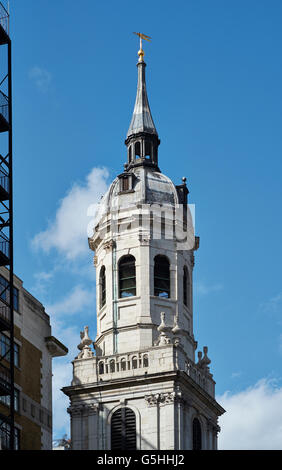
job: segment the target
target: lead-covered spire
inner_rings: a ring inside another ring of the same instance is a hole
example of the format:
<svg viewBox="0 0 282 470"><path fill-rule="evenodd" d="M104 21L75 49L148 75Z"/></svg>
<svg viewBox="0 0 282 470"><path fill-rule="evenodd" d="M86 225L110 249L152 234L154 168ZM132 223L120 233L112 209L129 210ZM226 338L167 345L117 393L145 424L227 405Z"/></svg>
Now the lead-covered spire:
<svg viewBox="0 0 282 470"><path fill-rule="evenodd" d="M127 137L140 132L146 132L150 134L158 135L152 117L147 94L145 72L146 64L143 59L144 53L142 49L140 49L139 53L139 60L137 65L138 69L138 80L136 100L132 118L127 135Z"/></svg>
<svg viewBox="0 0 282 470"><path fill-rule="evenodd" d="M138 72L138 80L136 100L132 118L127 134L127 138L125 142L128 148L128 168L135 166L145 165L153 167L158 171L158 147L160 143L155 125L152 117L147 94L145 72L146 64L144 61L144 52L142 48L142 38L145 39L149 37L136 32L140 38L140 50L138 51L139 59L137 64Z"/></svg>

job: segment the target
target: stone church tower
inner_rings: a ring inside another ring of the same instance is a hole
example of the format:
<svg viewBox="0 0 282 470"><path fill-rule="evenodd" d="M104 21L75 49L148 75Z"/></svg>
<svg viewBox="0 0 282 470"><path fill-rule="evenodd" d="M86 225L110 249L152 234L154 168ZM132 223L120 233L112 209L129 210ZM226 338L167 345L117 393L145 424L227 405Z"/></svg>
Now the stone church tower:
<svg viewBox="0 0 282 470"><path fill-rule="evenodd" d="M215 400L215 383L209 368L210 361L206 347L194 357L197 346L193 333L193 280L194 252L198 247L199 239L191 234L191 220L187 201L188 191L185 177L181 185L175 186L169 178L161 173L158 163L158 149L160 142L151 114L146 90L144 53L141 47L139 51L137 95L133 114L125 143L127 147L127 162L122 173L118 175L101 201L98 219L93 235L89 240L89 246L95 252L97 313L97 335L94 343L95 355L92 349L87 326L81 334L80 352L73 362L73 379L71 385L62 390L70 397L71 437L72 449L107 450L166 450L217 449L218 417L225 411ZM187 235L185 241L180 243L176 228L182 228Z"/></svg>

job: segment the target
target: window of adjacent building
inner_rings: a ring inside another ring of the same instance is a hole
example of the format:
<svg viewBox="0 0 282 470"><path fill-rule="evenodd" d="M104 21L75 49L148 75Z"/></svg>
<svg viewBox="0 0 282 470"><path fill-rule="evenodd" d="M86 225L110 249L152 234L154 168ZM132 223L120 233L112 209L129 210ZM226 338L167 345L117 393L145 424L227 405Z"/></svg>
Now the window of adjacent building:
<svg viewBox="0 0 282 470"><path fill-rule="evenodd" d="M19 311L19 291L18 289L14 287L13 291L14 297L14 310Z"/></svg>
<svg viewBox="0 0 282 470"><path fill-rule="evenodd" d="M201 425L198 418L194 418L193 423L193 450L201 450L202 448L202 438Z"/></svg>
<svg viewBox="0 0 282 470"><path fill-rule="evenodd" d="M25 398L23 398L22 403L23 411L27 411L27 402Z"/></svg>
<svg viewBox="0 0 282 470"><path fill-rule="evenodd" d="M129 408L125 407L119 409L113 413L111 421L111 450L132 451L136 450L136 417L134 412Z"/></svg>
<svg viewBox="0 0 282 470"><path fill-rule="evenodd" d="M14 405L15 411L19 412L20 400L20 393L18 389L15 389L14 392Z"/></svg>
<svg viewBox="0 0 282 470"><path fill-rule="evenodd" d="M183 301L184 305L188 306L188 271L186 266L184 266L183 273Z"/></svg>
<svg viewBox="0 0 282 470"><path fill-rule="evenodd" d="M10 347L10 341L8 337L2 333L0 333L0 356L4 358L8 361L9 361Z"/></svg>
<svg viewBox="0 0 282 470"><path fill-rule="evenodd" d="M20 448L20 430L17 428L16 427L14 431L15 435L15 450L19 450Z"/></svg>
<svg viewBox="0 0 282 470"><path fill-rule="evenodd" d="M10 339L5 334L1 333L0 334L0 357L4 358L8 361L10 361ZM19 367L19 353L20 349L18 344L14 342L14 365L18 367Z"/></svg>
<svg viewBox="0 0 282 470"><path fill-rule="evenodd" d="M0 298L9 304L10 300L9 289L9 283L1 274L0 277ZM19 290L15 287L14 286L13 291L14 310L19 311Z"/></svg>
<svg viewBox="0 0 282 470"><path fill-rule="evenodd" d="M10 447L10 435L11 429L9 424L0 418L0 432L1 448L2 450L9 449ZM20 446L20 432L18 428L14 428L14 450L19 450Z"/></svg>
<svg viewBox="0 0 282 470"><path fill-rule="evenodd" d="M122 258L119 263L119 297L121 298L128 297L136 295L136 278L135 259L131 254Z"/></svg>
<svg viewBox="0 0 282 470"><path fill-rule="evenodd" d="M14 343L14 365L17 367L19 367L20 363L20 356L19 358L20 354L19 353L20 349L18 344L16 343Z"/></svg>
<svg viewBox="0 0 282 470"><path fill-rule="evenodd" d="M20 393L18 389L15 389L14 392L14 410L19 413ZM5 405L9 407L10 407L10 395L6 395L8 396L0 396L0 402Z"/></svg>
<svg viewBox="0 0 282 470"><path fill-rule="evenodd" d="M166 298L170 298L170 265L168 260L164 255L159 255L155 257L154 270L154 295L160 297Z"/></svg>
<svg viewBox="0 0 282 470"><path fill-rule="evenodd" d="M102 266L101 270L100 271L100 308L101 308L105 305L106 301L106 273L105 266Z"/></svg>

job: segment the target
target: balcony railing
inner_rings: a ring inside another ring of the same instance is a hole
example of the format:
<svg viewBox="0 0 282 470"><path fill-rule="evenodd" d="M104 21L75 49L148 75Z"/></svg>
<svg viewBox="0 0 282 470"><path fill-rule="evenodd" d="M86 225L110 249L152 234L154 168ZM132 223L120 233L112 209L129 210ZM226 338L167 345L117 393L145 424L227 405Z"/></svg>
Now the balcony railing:
<svg viewBox="0 0 282 470"><path fill-rule="evenodd" d="M1 91L0 92L0 113L4 118L7 123L9 123L9 104L7 96Z"/></svg>
<svg viewBox="0 0 282 470"><path fill-rule="evenodd" d="M150 350L141 352L133 352L129 354L119 354L117 355L97 358L97 374L99 379L106 380L110 380L114 378L118 375L121 377L128 377L132 375L141 375L146 371L149 373L160 371L165 371L174 368L172 357L165 363L161 367L160 362L161 354L159 357L152 349ZM184 358L182 367L181 367L192 380L209 394L213 397L215 392L214 386L214 382L211 375L202 370L192 361Z"/></svg>
<svg viewBox="0 0 282 470"><path fill-rule="evenodd" d="M9 14L8 12L2 3L1 1L0 3L0 24L2 28L3 28L7 35L9 35Z"/></svg>
<svg viewBox="0 0 282 470"><path fill-rule="evenodd" d="M9 193L9 176L2 170L4 169L0 169L0 188L3 192L3 190L7 193Z"/></svg>
<svg viewBox="0 0 282 470"><path fill-rule="evenodd" d="M5 258L7 262L9 260L10 252L10 242L8 238L4 233L0 232L0 258Z"/></svg>
<svg viewBox="0 0 282 470"><path fill-rule="evenodd" d="M123 354L101 358L98 363L98 374L104 377L109 374L125 372L132 371L138 369L148 369L149 365L149 352L145 351L147 352L141 353L137 352L129 354Z"/></svg>

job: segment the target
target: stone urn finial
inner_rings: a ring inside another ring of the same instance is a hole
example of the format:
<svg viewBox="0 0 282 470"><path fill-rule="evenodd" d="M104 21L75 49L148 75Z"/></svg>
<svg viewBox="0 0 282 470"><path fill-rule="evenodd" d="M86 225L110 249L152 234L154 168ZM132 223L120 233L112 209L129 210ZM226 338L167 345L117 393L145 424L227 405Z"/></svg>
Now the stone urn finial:
<svg viewBox="0 0 282 470"><path fill-rule="evenodd" d="M90 347L90 345L94 342L90 339L89 334L89 327L87 326L85 326L83 332L80 332L81 343L77 346L80 351L81 351L78 356L79 359L83 358L92 357L93 357L93 352Z"/></svg>
<svg viewBox="0 0 282 470"><path fill-rule="evenodd" d="M198 353L198 361L197 366L203 369L207 372L209 372L209 367L208 367L211 362L211 361L207 355L208 349L207 345L206 347L203 347L204 356L200 350Z"/></svg>
<svg viewBox="0 0 282 470"><path fill-rule="evenodd" d="M174 325L172 329L172 332L176 335L182 332L181 328L179 326L178 322L179 320L179 316L177 312L174 317Z"/></svg>
<svg viewBox="0 0 282 470"><path fill-rule="evenodd" d="M168 330L168 328L165 322L165 312L161 312L160 317L161 315L161 322L157 329L159 330L157 331L164 332Z"/></svg>

